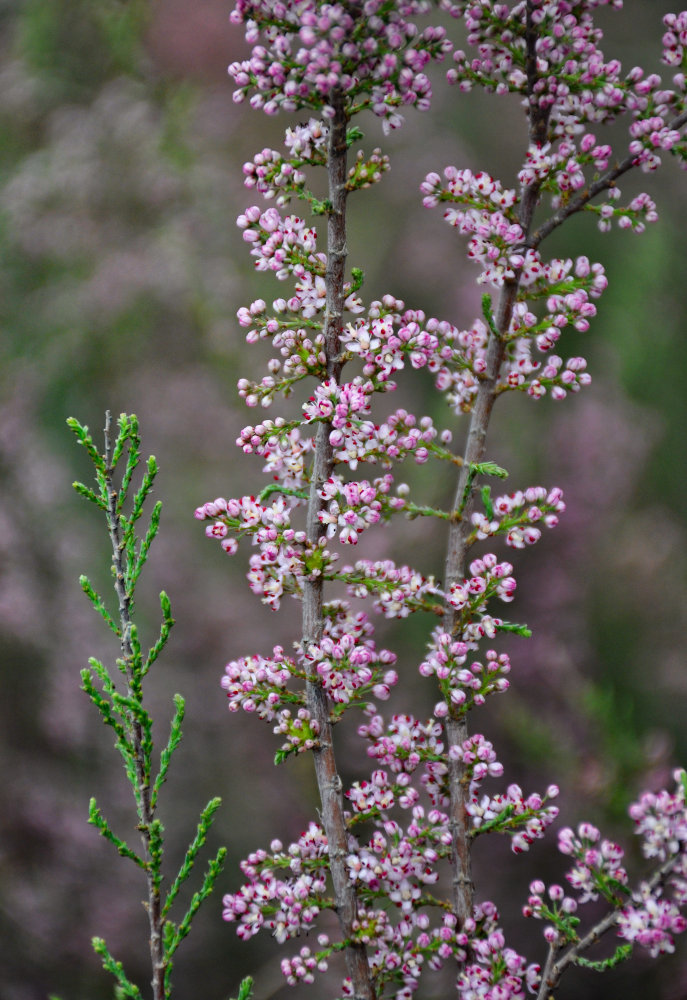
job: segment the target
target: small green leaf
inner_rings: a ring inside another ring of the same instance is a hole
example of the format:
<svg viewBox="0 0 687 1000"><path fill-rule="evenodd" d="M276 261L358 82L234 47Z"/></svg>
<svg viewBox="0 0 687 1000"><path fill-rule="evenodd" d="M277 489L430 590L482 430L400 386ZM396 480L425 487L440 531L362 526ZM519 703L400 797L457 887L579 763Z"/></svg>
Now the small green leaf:
<svg viewBox="0 0 687 1000"><path fill-rule="evenodd" d="M679 773L679 777L684 793L685 799L687 802L687 771L681 770Z"/></svg>
<svg viewBox="0 0 687 1000"><path fill-rule="evenodd" d="M500 338L500 334L496 326L492 308L491 296L487 293L482 296L481 304L482 306L482 314L491 332L495 337Z"/></svg>
<svg viewBox="0 0 687 1000"><path fill-rule="evenodd" d="M351 276L352 280L351 291L354 293L360 290L364 283L365 275L362 269L355 267L351 268Z"/></svg>
<svg viewBox="0 0 687 1000"><path fill-rule="evenodd" d="M121 511L124 501L127 496L133 474L140 461L140 437L138 433L138 421L136 415L121 414L118 422L120 430L114 449L111 468L114 469L127 441L129 450L126 467L118 494L117 503L117 512Z"/></svg>
<svg viewBox="0 0 687 1000"><path fill-rule="evenodd" d="M505 622L501 622L501 624L497 626L498 630L511 633L523 637L528 638L532 636L532 631L527 625Z"/></svg>
<svg viewBox="0 0 687 1000"><path fill-rule="evenodd" d="M489 485L485 485L482 489L481 494L483 504L487 518L491 521L494 517L494 510L491 498L491 488Z"/></svg>
<svg viewBox="0 0 687 1000"><path fill-rule="evenodd" d="M220 848L215 858L210 861L201 889L194 893L186 913L179 925L173 942L166 954L167 959L174 953L183 939L189 932L192 921L204 901L212 892L217 879L223 868L227 852L226 848Z"/></svg>
<svg viewBox="0 0 687 1000"><path fill-rule="evenodd" d="M349 149L354 143L361 141L364 137L364 134L358 126L352 126L347 129L346 136L346 142Z"/></svg>
<svg viewBox="0 0 687 1000"><path fill-rule="evenodd" d="M294 496L303 499L308 499L308 494L306 490L302 489L297 489L286 487L279 483L270 483L262 490L258 496L258 502L262 503L275 493L286 496Z"/></svg>
<svg viewBox="0 0 687 1000"><path fill-rule="evenodd" d="M78 443L82 445L88 453L97 470L104 472L105 468L105 463L103 457L96 448L86 425L82 425L74 418L71 417L66 420L67 424L77 437Z"/></svg>
<svg viewBox="0 0 687 1000"><path fill-rule="evenodd" d="M604 960L590 960L580 956L576 956L575 960L576 964L594 971L603 972L612 968L629 958L633 950L632 944L624 944L617 947L613 955Z"/></svg>
<svg viewBox="0 0 687 1000"><path fill-rule="evenodd" d="M148 828L148 847L150 855L150 861L148 869L153 875L153 882L156 892L158 892L162 881L161 867L164 853L164 827L162 823L159 819L154 819Z"/></svg>
<svg viewBox="0 0 687 1000"><path fill-rule="evenodd" d="M125 760L133 755L133 747L129 744L127 731L120 721L114 716L113 711L120 715L118 706L108 700L94 685L91 671L87 667L81 670L82 687L98 710L104 723L113 729L118 738L116 744ZM101 679L111 697L115 694L114 686L108 676L105 667L96 660L91 657L91 668Z"/></svg>
<svg viewBox="0 0 687 1000"><path fill-rule="evenodd" d="M151 455L147 461L147 470L143 477L141 485L134 497L132 508L132 513L131 522L135 521L140 517L145 500L153 488L154 480L157 474L158 469L155 457Z"/></svg>
<svg viewBox="0 0 687 1000"><path fill-rule="evenodd" d="M221 805L221 798L217 797L210 800L202 812L195 836L187 851L178 873L168 892L162 911L163 918L168 913L184 881L188 879L198 854L206 842L208 832L214 819L214 815Z"/></svg>
<svg viewBox="0 0 687 1000"><path fill-rule="evenodd" d="M491 461L487 461L480 463L476 463L471 466L471 470L476 474L493 476L504 479L508 477L508 471Z"/></svg>
<svg viewBox="0 0 687 1000"><path fill-rule="evenodd" d="M74 481L72 485L76 492L103 510L107 510L107 503L90 488L78 481Z"/></svg>
<svg viewBox="0 0 687 1000"><path fill-rule="evenodd" d="M127 1000L140 1000L141 995L139 989L129 981L124 972L122 963L115 961L102 938L94 937L92 940L92 946L94 950L101 958L104 969L112 974L115 978L117 982L116 995Z"/></svg>
<svg viewBox="0 0 687 1000"><path fill-rule="evenodd" d="M166 780L171 758L182 738L182 726L185 709L185 703L182 695L174 694L174 701L176 708L170 729L170 734L167 744L161 753L159 773L155 779L151 798L151 807L155 808L160 789Z"/></svg>
<svg viewBox="0 0 687 1000"><path fill-rule="evenodd" d="M310 207L314 215L323 215L329 213L332 208L332 203L328 198L321 201L314 198Z"/></svg>
<svg viewBox="0 0 687 1000"><path fill-rule="evenodd" d="M160 595L160 602L163 615L163 621L160 627L160 635L149 651L147 657L142 669L142 677L146 674L159 655L166 644L175 621L171 613L171 605L167 594L163 590Z"/></svg>
<svg viewBox="0 0 687 1000"><path fill-rule="evenodd" d="M107 609L102 598L94 589L89 579L84 575L80 575L79 582L82 589L92 604L95 609L103 618L109 627L119 639L121 635L121 631L114 621Z"/></svg>
<svg viewBox="0 0 687 1000"><path fill-rule="evenodd" d="M88 822L96 827L101 835L115 846L120 856L128 858L134 862L137 866L145 870L147 869L147 865L145 861L138 856L126 843L114 834L106 820L97 806L95 798L91 797L89 805L89 815Z"/></svg>
<svg viewBox="0 0 687 1000"><path fill-rule="evenodd" d="M240 985L239 992L237 1000L249 1000L252 995L254 983L252 977L248 976L243 979Z"/></svg>

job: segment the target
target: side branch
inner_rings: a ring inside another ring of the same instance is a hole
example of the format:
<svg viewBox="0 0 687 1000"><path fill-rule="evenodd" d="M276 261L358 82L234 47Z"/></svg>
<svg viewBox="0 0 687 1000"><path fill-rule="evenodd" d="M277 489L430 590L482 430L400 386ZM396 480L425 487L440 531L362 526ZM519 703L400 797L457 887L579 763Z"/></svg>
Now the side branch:
<svg viewBox="0 0 687 1000"><path fill-rule="evenodd" d="M555 960L556 949L551 948L543 973L537 1000L549 1000L553 995L553 991L558 985L563 974L570 966L575 964L581 955L600 940L617 922L621 907L611 911L595 925L590 930L584 937L570 947L558 961ZM650 892L664 883L684 854L684 849L670 858L661 865L646 883Z"/></svg>
<svg viewBox="0 0 687 1000"><path fill-rule="evenodd" d="M599 194L613 187L617 179L637 165L637 155L628 154L625 158L610 169L576 196L551 217L525 241L524 246L535 250L545 238L572 215L580 211ZM667 126L672 130L678 130L687 124L687 109L671 121Z"/></svg>

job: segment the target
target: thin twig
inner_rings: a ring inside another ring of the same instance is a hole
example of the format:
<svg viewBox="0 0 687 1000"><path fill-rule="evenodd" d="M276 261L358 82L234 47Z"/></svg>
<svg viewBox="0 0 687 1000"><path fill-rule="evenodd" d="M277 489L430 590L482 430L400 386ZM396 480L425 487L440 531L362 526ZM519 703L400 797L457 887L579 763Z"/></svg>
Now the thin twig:
<svg viewBox="0 0 687 1000"><path fill-rule="evenodd" d="M586 935L570 947L558 961L554 961L555 949L551 948L543 973L537 1000L550 1000L553 996L553 990L557 987L564 972L572 965L576 964L578 957L599 941L617 922L622 906L608 913L590 929ZM650 892L660 885L664 883L677 864L684 856L684 850L682 850L662 864L646 883Z"/></svg>
<svg viewBox="0 0 687 1000"><path fill-rule="evenodd" d="M536 249L545 238L572 215L582 210L599 194L614 187L616 180L637 165L637 154L629 154L624 159L611 168L572 199L537 229L524 243L525 247ZM687 109L668 123L667 127L672 130L678 130L687 123Z"/></svg>

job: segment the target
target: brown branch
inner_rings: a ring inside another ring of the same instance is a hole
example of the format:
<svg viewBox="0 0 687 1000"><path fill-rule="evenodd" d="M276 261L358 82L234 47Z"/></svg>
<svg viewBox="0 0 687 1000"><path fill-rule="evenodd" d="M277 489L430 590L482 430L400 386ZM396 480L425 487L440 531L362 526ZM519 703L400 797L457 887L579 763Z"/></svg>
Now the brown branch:
<svg viewBox="0 0 687 1000"><path fill-rule="evenodd" d="M355 1000L374 1000L375 995L365 945L352 941L357 913L357 896L347 868L348 838L344 817L342 783L337 768L333 744L329 702L312 662L306 683L307 708L319 728L318 744L313 750L316 775L321 801L321 816L328 844L328 855L337 913L346 947L345 958ZM328 377L338 380L340 375L340 337L344 299L344 283L346 255L346 188L347 158L345 97L339 92L332 100L334 115L329 124L328 164L330 208L328 214L326 289L326 305L324 335ZM320 487L333 473L333 455L329 439L331 424L321 422L317 430L307 518L307 536L310 544L316 544L325 532L318 516L324 503L319 496ZM324 625L323 608L323 581L321 576L312 576L303 583L303 648L306 653L309 645L319 642Z"/></svg>
<svg viewBox="0 0 687 1000"><path fill-rule="evenodd" d="M464 500L472 465L481 462L485 455L487 431L497 391L497 384L505 353L505 339L509 329L520 283L520 272L516 271L514 277L505 281L499 298L494 327L489 337L486 354L486 368L479 384L471 415L462 467L457 481L445 563L445 588L448 593L452 584L463 579L466 574L466 559L471 531L470 514L474 505L475 490L474 485L465 504ZM469 818L467 811L469 788L468 776L462 762L448 759L449 819L451 832L454 900L455 911L460 926L472 915L474 900L470 853ZM536 66L536 26L531 20L532 6L528 1L526 34L528 89L529 143L543 142L547 132L549 111L539 107L534 86L538 77ZM468 737L467 716L450 709L445 728L448 749L461 745ZM519 222L526 236L529 231L539 195L539 181L523 189L520 203ZM445 630L454 634L459 624L458 615L450 606L446 606Z"/></svg>

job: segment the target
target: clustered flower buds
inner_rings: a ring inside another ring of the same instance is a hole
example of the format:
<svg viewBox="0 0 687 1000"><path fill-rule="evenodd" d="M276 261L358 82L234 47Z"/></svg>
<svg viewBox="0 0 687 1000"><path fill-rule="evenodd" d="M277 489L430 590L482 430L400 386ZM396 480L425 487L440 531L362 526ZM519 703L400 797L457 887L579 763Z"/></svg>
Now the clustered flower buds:
<svg viewBox="0 0 687 1000"><path fill-rule="evenodd" d="M495 790L505 771L489 739L467 730L468 713L510 686L511 660L493 641L502 633L528 634L526 629L495 615L495 604L513 602L516 586L512 565L491 551L464 562L448 559L445 583L386 556L342 565L341 553L359 545L383 523L425 517L447 526L450 551L501 538L515 551L535 544L565 509L561 489L536 486L496 496L476 479L506 475L469 442L484 439L493 400L509 391L561 400L591 383L584 357L553 354L566 328L586 333L607 283L603 267L585 257L544 259L540 242L573 212L592 211L603 231L612 223L639 232L657 217L652 198L642 193L622 207L617 179L634 167L652 173L666 151L685 159L687 13L665 17L664 61L674 70L673 89L665 89L658 76L604 58L592 11L606 1L529 0L518 4L444 0L439 5L464 22L470 54L453 48L444 28L418 24L432 10L429 1L238 0L231 21L245 25L251 58L230 65L237 99L267 112L306 111L309 119L286 130L285 154L266 147L244 166L244 185L273 204L248 207L237 221L257 268L291 285L270 307L260 298L237 312L248 342L268 341L275 352L261 381L239 380L239 393L248 407L270 407L278 396L301 392L301 418L264 420L241 430L237 447L260 458L270 483L259 495L213 500L195 510L208 535L233 556L243 538L251 542L248 578L250 589L274 610L288 597L304 603L304 631L289 654L282 647L229 662L222 682L232 711L243 709L269 722L282 742L276 759L313 750L330 771L319 773L322 818L285 849L279 840L243 861L244 886L224 898L224 915L245 939L267 927L280 943L313 930L322 910L338 912L342 940L322 934L281 963L288 983L312 982L342 950L348 962L341 993L355 998L412 997L424 972L452 962L459 999L492 1000L552 995L559 978L558 956L571 964L586 944L577 929L579 908L603 898L619 936L658 955L685 928L687 819L683 778L674 794L644 795L631 810L647 858L661 866L633 891L618 848L587 823L559 832L559 848L572 861L567 890L535 879L523 914L544 921L549 957L543 970L508 947L493 902L473 900L465 856L474 837L505 833L516 855L529 849L557 818L558 786L529 794L513 783ZM465 92L478 85L496 94L519 93L528 113L531 140L514 188L483 172L449 166L420 183L425 207L443 207L444 219L463 237L485 293L481 315L464 329L413 308L390 293L364 304L362 272L353 267L347 280L338 264L345 255L345 198L381 180L390 163L379 147L366 154L352 117L370 109L388 129L400 126L402 108L427 109L432 98L426 65L453 55L447 78ZM377 707L399 682L396 653L375 646L373 622L353 600L392 620L424 610L436 623L419 670L438 698L430 718L398 713L386 721ZM379 397L395 391L398 374L427 368L450 421L465 413L472 422L465 453L452 450L453 432L401 407L376 414ZM332 799L337 779L331 729L354 706L365 713L359 731L373 768ZM408 461L460 476L453 508L431 508L396 476ZM629 119L627 153L598 137L603 125ZM328 200L309 189L316 169L328 171ZM315 221L281 211L291 200L300 201ZM324 588L339 583L350 599L323 600ZM553 213L536 231L531 223L537 203ZM326 247L316 219L328 219Z"/></svg>

